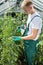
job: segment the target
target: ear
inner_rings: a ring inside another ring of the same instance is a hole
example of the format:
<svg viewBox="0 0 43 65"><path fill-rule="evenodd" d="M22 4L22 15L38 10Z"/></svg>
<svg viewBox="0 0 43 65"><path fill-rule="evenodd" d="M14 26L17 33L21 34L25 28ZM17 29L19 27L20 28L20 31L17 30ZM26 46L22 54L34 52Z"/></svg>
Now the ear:
<svg viewBox="0 0 43 65"><path fill-rule="evenodd" d="M32 5L30 5L30 9L32 9Z"/></svg>

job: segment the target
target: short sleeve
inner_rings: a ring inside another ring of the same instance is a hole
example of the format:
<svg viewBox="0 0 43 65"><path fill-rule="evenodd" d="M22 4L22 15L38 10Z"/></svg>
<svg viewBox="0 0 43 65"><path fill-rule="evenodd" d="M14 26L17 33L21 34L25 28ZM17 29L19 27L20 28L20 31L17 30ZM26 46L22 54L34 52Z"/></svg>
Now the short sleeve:
<svg viewBox="0 0 43 65"><path fill-rule="evenodd" d="M40 29L42 26L42 19L38 17L36 17L35 19L34 17L32 24L32 28L36 29Z"/></svg>

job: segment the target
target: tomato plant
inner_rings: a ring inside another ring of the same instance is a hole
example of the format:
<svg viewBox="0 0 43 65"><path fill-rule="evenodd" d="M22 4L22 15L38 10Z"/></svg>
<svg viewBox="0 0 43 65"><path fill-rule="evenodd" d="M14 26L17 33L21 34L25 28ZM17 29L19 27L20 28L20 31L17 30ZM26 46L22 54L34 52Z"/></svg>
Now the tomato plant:
<svg viewBox="0 0 43 65"><path fill-rule="evenodd" d="M17 12L16 15L13 19L11 16L6 16L2 18L0 18L0 65L17 65L19 61L19 65L20 64L21 65L21 64L24 59L23 56L24 58L23 53L23 42L21 41L15 42L11 40L8 39L9 37L14 36L21 36L21 33L17 31L17 27L21 25L22 24L24 24L24 20L25 22L24 17L22 20L22 13L20 13L20 16ZM22 60L23 59L21 62L20 58L20 56Z"/></svg>

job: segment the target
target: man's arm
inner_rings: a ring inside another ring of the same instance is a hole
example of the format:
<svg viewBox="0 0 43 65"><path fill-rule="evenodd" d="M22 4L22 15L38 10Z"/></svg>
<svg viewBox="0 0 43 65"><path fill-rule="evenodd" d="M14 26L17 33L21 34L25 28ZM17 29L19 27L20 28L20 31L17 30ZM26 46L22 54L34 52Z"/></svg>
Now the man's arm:
<svg viewBox="0 0 43 65"><path fill-rule="evenodd" d="M32 40L36 38L38 31L38 29L32 29L32 34L31 34L27 36L21 37L22 40Z"/></svg>
<svg viewBox="0 0 43 65"><path fill-rule="evenodd" d="M12 39L14 41L26 40L32 40L36 38L38 31L38 29L32 29L32 34L31 34L27 36L22 37L14 36L13 36L8 39Z"/></svg>

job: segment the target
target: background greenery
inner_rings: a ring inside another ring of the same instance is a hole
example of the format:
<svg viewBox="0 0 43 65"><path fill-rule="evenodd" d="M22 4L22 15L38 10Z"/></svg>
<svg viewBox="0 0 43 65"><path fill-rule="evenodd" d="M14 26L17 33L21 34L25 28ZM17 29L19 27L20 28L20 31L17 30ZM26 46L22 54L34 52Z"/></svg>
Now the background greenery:
<svg viewBox="0 0 43 65"><path fill-rule="evenodd" d="M17 31L17 27L21 25L21 24L25 24L26 23L27 15L22 13L13 13L9 15L8 13L7 16L2 17L4 18L0 17L0 65L25 65L24 57L24 53L23 49L24 49L23 45L23 41L21 41L13 42L13 41L8 39L9 37L14 36L22 36L20 35L22 34ZM43 65L43 32L42 32L39 38L39 42L40 41L36 47L37 47L37 51L36 56L35 58L34 56L33 65ZM14 15L13 16L13 14L14 14Z"/></svg>

